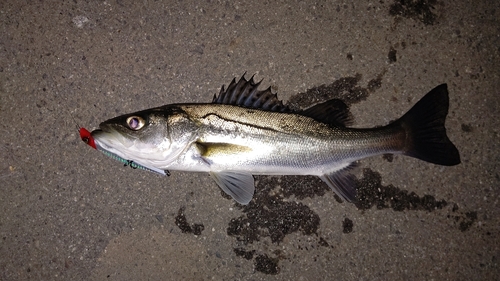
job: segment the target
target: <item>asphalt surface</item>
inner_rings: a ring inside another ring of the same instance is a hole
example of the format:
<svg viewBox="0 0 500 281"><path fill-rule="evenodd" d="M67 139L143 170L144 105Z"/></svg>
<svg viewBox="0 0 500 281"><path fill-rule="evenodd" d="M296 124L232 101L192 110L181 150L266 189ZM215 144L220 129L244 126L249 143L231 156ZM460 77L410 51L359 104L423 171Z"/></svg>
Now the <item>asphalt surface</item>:
<svg viewBox="0 0 500 281"><path fill-rule="evenodd" d="M0 5L0 280L499 280L499 263L500 103L500 5L498 1L279 1L113 1L4 1ZM172 102L209 102L222 85L246 72L270 87L287 103L300 107L338 96L349 104L357 127L381 126L399 117L432 88L446 82L450 93L450 109L446 124L448 135L460 151L462 164L446 168L403 156L383 156L362 160L356 172L361 204L342 203L321 181L311 176L257 177L256 197L245 209L223 195L207 174L172 171L170 178L129 168L82 143L77 128L95 129L100 122L119 115Z"/></svg>

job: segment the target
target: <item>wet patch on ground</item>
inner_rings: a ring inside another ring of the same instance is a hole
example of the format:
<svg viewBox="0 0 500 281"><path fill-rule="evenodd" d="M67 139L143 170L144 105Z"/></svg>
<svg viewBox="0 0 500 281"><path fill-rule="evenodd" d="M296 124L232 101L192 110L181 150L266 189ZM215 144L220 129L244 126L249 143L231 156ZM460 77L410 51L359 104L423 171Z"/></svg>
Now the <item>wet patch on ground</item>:
<svg viewBox="0 0 500 281"><path fill-rule="evenodd" d="M432 25L436 23L437 15L433 12L437 4L437 0L395 0L393 4L392 3L389 10L389 14L394 17L401 17L414 19L420 21L426 25Z"/></svg>
<svg viewBox="0 0 500 281"><path fill-rule="evenodd" d="M473 128L472 125L468 124L461 124L461 128L463 132L467 132L468 133L473 132Z"/></svg>
<svg viewBox="0 0 500 281"><path fill-rule="evenodd" d="M309 89L304 93L300 93L292 96L287 104L292 110L298 110L306 108L314 104L332 99L339 99L346 103L349 106L353 104L367 99L370 93L381 87L381 75L371 80L368 84L373 86L367 88L359 86L358 84L362 77L361 73L354 76L344 77L339 79L328 85L322 85Z"/></svg>
<svg viewBox="0 0 500 281"><path fill-rule="evenodd" d="M383 209L390 208L396 211L414 210L431 212L442 209L452 204L444 200L437 200L434 196L428 195L419 196L415 193L400 189L390 184L386 186L381 184L382 178L380 174L366 167L363 171L363 178L357 180L357 195L358 201L356 205L359 210L367 210L374 206L378 209ZM478 216L476 211L459 211L458 204L454 204L447 216L459 230L463 232L468 230L477 220Z"/></svg>
<svg viewBox="0 0 500 281"><path fill-rule="evenodd" d="M233 236L245 245L251 244L259 240L263 237L269 237L273 243L277 244L281 243L286 235L296 232L300 232L305 235L316 234L320 221L320 217L307 206L299 202L293 201L284 201L285 196L282 190L288 190L287 194L293 194L292 189L301 189L295 186L293 177L287 177L284 181L282 177L260 176L258 180L255 197L249 205L241 207L245 215L232 219L229 223L227 230L228 235ZM312 197L317 195L314 192L318 189L309 189L310 193L302 191L300 194L304 197ZM329 189L325 184L319 183L320 186L324 185L324 189ZM319 192L320 196L324 195L324 190ZM294 184L289 185L290 182Z"/></svg>
<svg viewBox="0 0 500 281"><path fill-rule="evenodd" d="M392 63L390 64L397 62L397 50L393 47L391 46L389 51L388 53L388 57L389 63Z"/></svg>
<svg viewBox="0 0 500 281"><path fill-rule="evenodd" d="M458 224L458 228L463 232L467 231L474 223L478 218L477 212L475 211L463 212L459 212L459 208L457 204L454 204L452 209L452 213L448 215L448 218L452 219L457 226Z"/></svg>
<svg viewBox="0 0 500 281"><path fill-rule="evenodd" d="M346 217L342 223L343 229L343 233L351 233L353 230L353 225L354 227L353 221Z"/></svg>
<svg viewBox="0 0 500 281"><path fill-rule="evenodd" d="M315 244L327 247L329 246L325 239L319 236L317 232L320 224L320 217L306 205L300 202L292 201L287 201L287 198L312 198L316 196L322 196L330 189L316 177L290 176L283 177L273 176L258 176L256 188L257 191L253 200L247 206L240 206L244 214L238 218L234 218L228 223L227 234L234 237L238 242L238 247L234 249L236 255L254 262L255 270L267 274L279 274L279 261L288 258L280 253L278 249L272 250L273 247L269 247L270 253L255 252L251 245L265 238L269 238L273 244L278 245L283 242L285 236L297 232L305 236L312 236ZM300 187L303 183L305 188Z"/></svg>
<svg viewBox="0 0 500 281"><path fill-rule="evenodd" d="M185 207L181 207L178 211L178 213L176 217L175 218L175 224L180 228L183 233L191 233L195 235L200 235L201 233L204 229L204 225L202 224L189 224L184 213L185 209Z"/></svg>
<svg viewBox="0 0 500 281"><path fill-rule="evenodd" d="M363 178L357 180L357 195L358 201L355 205L361 210L371 209L374 205L378 209L391 208L396 211L413 210L422 210L431 211L444 208L448 203L444 200L436 200L432 195L426 195L419 197L416 193L405 190L402 190L392 185L383 186L381 183L382 179L380 174L366 167L363 171Z"/></svg>
<svg viewBox="0 0 500 281"><path fill-rule="evenodd" d="M381 157L384 157L382 158L388 162L393 162L394 158L394 155L392 154L385 154Z"/></svg>
<svg viewBox="0 0 500 281"><path fill-rule="evenodd" d="M255 267L256 270L263 273L268 274L274 275L279 273L279 269L278 264L279 259L277 258L271 258L267 255L266 254L262 255L258 255L255 259L254 263Z"/></svg>
<svg viewBox="0 0 500 281"><path fill-rule="evenodd" d="M243 248L234 248L234 253L238 256L242 257L248 260L249 260L253 259L254 253L255 255L255 250L250 250L248 251Z"/></svg>

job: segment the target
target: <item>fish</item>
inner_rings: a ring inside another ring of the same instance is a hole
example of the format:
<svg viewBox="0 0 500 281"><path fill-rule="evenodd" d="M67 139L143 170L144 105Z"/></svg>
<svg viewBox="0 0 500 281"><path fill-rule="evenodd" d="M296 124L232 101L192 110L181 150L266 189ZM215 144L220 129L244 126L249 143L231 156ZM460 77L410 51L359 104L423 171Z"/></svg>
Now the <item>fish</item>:
<svg viewBox="0 0 500 281"><path fill-rule="evenodd" d="M351 128L353 117L344 101L334 99L319 103L303 110L292 110L280 100L270 87L264 90L258 89L262 81L256 83L253 76L248 80L243 75L237 82L234 77L226 90L223 85L218 95L214 95L212 103L187 103L169 104L119 116L103 122L89 134L86 129L81 138L94 148L132 168L138 168L164 175L171 171L208 172L222 190L243 206L249 204L255 192L254 175L314 175L322 179L339 197L348 202L356 202L356 179L352 172L358 160L382 154L401 154L439 165L452 166L460 163L459 151L447 136L445 122L449 106L449 95L446 84L439 85L426 94L402 117L386 125L372 128Z"/></svg>

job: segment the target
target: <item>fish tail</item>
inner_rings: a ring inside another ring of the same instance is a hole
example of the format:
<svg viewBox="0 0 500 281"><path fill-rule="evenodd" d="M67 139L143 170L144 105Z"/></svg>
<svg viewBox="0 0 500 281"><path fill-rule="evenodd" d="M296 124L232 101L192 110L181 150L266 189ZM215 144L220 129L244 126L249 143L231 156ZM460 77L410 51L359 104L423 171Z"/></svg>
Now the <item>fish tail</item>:
<svg viewBox="0 0 500 281"><path fill-rule="evenodd" d="M403 127L406 133L406 141L402 154L435 164L449 166L460 164L460 156L458 151L454 144L448 138L444 124L448 113L449 101L447 86L446 84L442 84L433 89L420 100L404 115L398 120L395 123Z"/></svg>

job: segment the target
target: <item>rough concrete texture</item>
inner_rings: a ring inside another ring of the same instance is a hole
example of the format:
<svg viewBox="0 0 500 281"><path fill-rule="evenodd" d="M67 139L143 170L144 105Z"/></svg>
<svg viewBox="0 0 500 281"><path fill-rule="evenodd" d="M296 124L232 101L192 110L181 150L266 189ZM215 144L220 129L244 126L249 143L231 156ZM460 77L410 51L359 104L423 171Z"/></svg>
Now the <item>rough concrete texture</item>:
<svg viewBox="0 0 500 281"><path fill-rule="evenodd" d="M499 1L392 1L140 1L118 0L96 1L0 1L0 209L0 280L425 280L499 280L499 192L500 10ZM245 209L225 197L208 175L173 171L169 178L126 167L85 145L79 138L78 125L94 130L101 121L125 113L169 103L186 102L209 102L220 87L246 72L270 87L285 101L299 107L334 97L342 97L350 105L357 127L381 126L399 117L433 87L447 82L450 94L450 109L446 125L449 137L460 150L462 164L447 168L402 156L383 156L362 160L357 171L358 188L365 201L357 205L340 202L321 181L311 176L257 177L257 197Z"/></svg>

